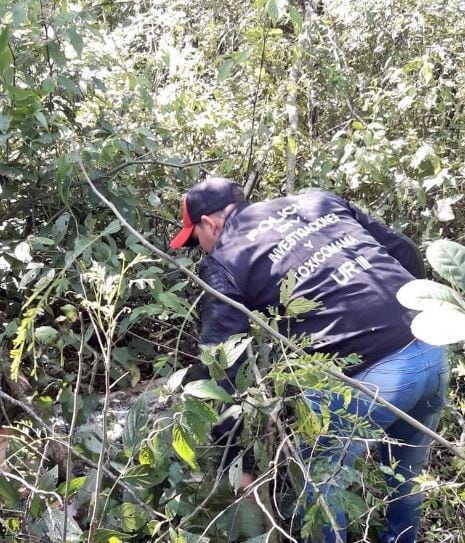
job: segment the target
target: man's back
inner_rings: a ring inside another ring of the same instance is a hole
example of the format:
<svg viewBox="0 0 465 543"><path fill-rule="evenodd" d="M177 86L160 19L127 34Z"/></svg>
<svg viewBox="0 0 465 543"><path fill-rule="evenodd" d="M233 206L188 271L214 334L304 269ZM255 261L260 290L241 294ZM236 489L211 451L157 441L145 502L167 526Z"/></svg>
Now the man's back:
<svg viewBox="0 0 465 543"><path fill-rule="evenodd" d="M291 299L303 296L320 304L318 308L290 323L290 335L310 334L314 340L313 350L347 355L351 353L360 354L364 362L370 363L408 343L412 338L409 326L412 315L398 303L395 296L398 288L418 274L418 263L410 244L403 238L365 215L342 199L330 193L312 191L302 195L239 207L232 213L212 251L202 262L201 272L215 286L214 276L222 275L219 287L228 285L225 293L244 303L249 308L263 311L279 305L280 283L292 270L296 283ZM232 308L210 299L203 319L203 342L214 343L225 340L231 334L239 332L236 318L242 320ZM209 304L217 307L209 319ZM288 329L286 322L283 331Z"/></svg>

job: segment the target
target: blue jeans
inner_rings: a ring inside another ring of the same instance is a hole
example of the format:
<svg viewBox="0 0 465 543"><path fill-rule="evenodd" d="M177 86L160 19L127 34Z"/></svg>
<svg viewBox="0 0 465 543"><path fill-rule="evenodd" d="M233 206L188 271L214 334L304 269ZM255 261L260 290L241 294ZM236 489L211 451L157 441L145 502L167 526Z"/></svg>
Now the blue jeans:
<svg viewBox="0 0 465 543"><path fill-rule="evenodd" d="M362 438L354 441L354 437L365 437L359 426L361 420L372 429L383 429L389 438L401 442L397 445L385 441L379 443L381 463L389 467L394 459L398 462L394 473L404 477L404 483L394 476L387 476L387 483L390 489L389 502L386 512L386 525L382 535L383 543L415 543L420 519L419 508L423 499L421 493L412 492L414 484L411 479L419 474L427 461L431 442L430 438L363 394L354 391L349 405L344 410L344 397L339 394L310 390L305 393L307 403L316 414L321 414L324 402L329 408L330 416L329 437L320 437L318 444L329 473L336 474L325 479L318 487L318 491L323 494L328 504L342 541L346 542L346 519L337 497L337 478L342 479L346 467L353 467L354 461L365 453L368 445ZM432 346L417 340L396 352L386 357L354 376L379 395L432 430L437 429L442 409L446 401L449 378L449 367L444 348ZM307 540L307 543L334 543L336 539L334 528L327 524L318 539ZM352 425L343 412L358 415L358 422ZM315 497L315 487L308 483L308 503ZM309 455L308 449L303 455Z"/></svg>

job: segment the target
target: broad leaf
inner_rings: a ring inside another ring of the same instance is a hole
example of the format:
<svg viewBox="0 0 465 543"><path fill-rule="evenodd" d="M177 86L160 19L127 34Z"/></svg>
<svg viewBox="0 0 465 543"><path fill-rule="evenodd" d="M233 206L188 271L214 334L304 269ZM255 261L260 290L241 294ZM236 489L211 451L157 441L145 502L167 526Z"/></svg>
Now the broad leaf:
<svg viewBox="0 0 465 543"><path fill-rule="evenodd" d="M166 384L166 387L169 392L172 393L176 392L177 390L181 385L184 378L186 374L189 370L189 368L188 367L177 371L172 374L169 378Z"/></svg>
<svg viewBox="0 0 465 543"><path fill-rule="evenodd" d="M123 435L123 442L126 454L131 455L135 452L146 435L142 430L145 428L148 420L147 405L143 396L141 396L130 409L127 415Z"/></svg>
<svg viewBox="0 0 465 543"><path fill-rule="evenodd" d="M203 421L207 423L212 423L217 422L218 416L214 409L207 403L203 402L196 398L191 398L189 397L185 399L184 406L186 410L191 412L196 418Z"/></svg>
<svg viewBox="0 0 465 543"><path fill-rule="evenodd" d="M218 385L214 381L202 380L198 380L187 384L184 388L184 392L198 398L205 399L220 400L218 401L232 402L233 400L231 396L224 389Z"/></svg>
<svg viewBox="0 0 465 543"><path fill-rule="evenodd" d="M168 477L168 472L160 469L155 469L149 465L145 464L136 466L129 469L124 473L123 480L128 483L138 488L145 489L158 485Z"/></svg>
<svg viewBox="0 0 465 543"><path fill-rule="evenodd" d="M0 500L6 508L7 507L12 508L17 507L18 503L20 503L20 496L19 492L17 488L17 483L12 480L2 476L0 479Z"/></svg>
<svg viewBox="0 0 465 543"><path fill-rule="evenodd" d="M148 317L161 314L163 311L163 307L159 304L149 304L143 305L135 308L131 312L129 319L130 322L134 322L138 320L142 317Z"/></svg>
<svg viewBox="0 0 465 543"><path fill-rule="evenodd" d="M67 232L68 227L70 219L70 214L66 212L61 215L55 222L52 228L52 236L56 244L60 243L64 238Z"/></svg>
<svg viewBox="0 0 465 543"><path fill-rule="evenodd" d="M104 230L103 229L102 235L109 235L117 233L121 228L121 224L120 224L119 220L116 219L109 223Z"/></svg>
<svg viewBox="0 0 465 543"><path fill-rule="evenodd" d="M224 354L226 359L225 362L226 367L231 367L243 354L252 341L253 337L245 338L236 335L228 339L223 345ZM220 365L223 367L223 364Z"/></svg>
<svg viewBox="0 0 465 543"><path fill-rule="evenodd" d="M138 505L130 503L123 503L119 509L121 515L122 525L123 529L128 532L134 532L138 530L144 526L148 521L147 515L143 509Z"/></svg>
<svg viewBox="0 0 465 543"><path fill-rule="evenodd" d="M50 345L54 343L58 336L58 331L50 326L40 326L35 329L34 335L35 339L45 344L46 345Z"/></svg>
<svg viewBox="0 0 465 543"><path fill-rule="evenodd" d="M194 447L191 439L187 432L178 424L175 424L173 428L173 440L172 444L174 449L181 459L185 461L192 469L196 470L199 468L196 462L196 456Z"/></svg>
<svg viewBox="0 0 465 543"><path fill-rule="evenodd" d="M426 251L427 258L434 270L442 277L465 291L465 247L455 242L447 240L438 240L431 244Z"/></svg>
<svg viewBox="0 0 465 543"><path fill-rule="evenodd" d="M32 258L30 251L30 247L28 243L26 242L21 242L15 247L14 254L14 255L19 261L24 262L29 262L33 259Z"/></svg>
<svg viewBox="0 0 465 543"><path fill-rule="evenodd" d="M465 341L465 311L455 309L448 307L437 307L437 308L426 310L415 317L411 324L412 333L419 339L433 345L446 345L458 342Z"/></svg>
<svg viewBox="0 0 465 543"><path fill-rule="evenodd" d="M68 492L68 497L70 497L76 493L83 485L86 481L87 476L82 476L80 477L76 477L72 479L69 483ZM67 483L65 481L57 487L57 491L63 496L65 496Z"/></svg>
<svg viewBox="0 0 465 543"><path fill-rule="evenodd" d="M442 307L446 307L450 309L461 310L465 310L465 303L458 293L448 286L429 280L413 280L401 287L397 294L398 301L407 308L420 311Z"/></svg>
<svg viewBox="0 0 465 543"><path fill-rule="evenodd" d="M212 422L215 423L218 417L215 411L207 403L192 397L187 397L184 403L185 411L183 415L183 422L191 431L194 438L199 444L203 444L207 442Z"/></svg>

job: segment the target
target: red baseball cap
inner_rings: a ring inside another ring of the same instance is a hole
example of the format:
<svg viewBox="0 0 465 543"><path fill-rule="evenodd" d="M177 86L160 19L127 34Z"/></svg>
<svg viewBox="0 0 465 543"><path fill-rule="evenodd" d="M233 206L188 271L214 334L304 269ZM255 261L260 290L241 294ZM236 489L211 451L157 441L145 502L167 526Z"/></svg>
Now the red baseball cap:
<svg viewBox="0 0 465 543"><path fill-rule="evenodd" d="M202 215L207 215L223 209L228 205L236 202L245 201L242 191L239 186L229 179L217 177L210 177L205 180L195 185L183 196L182 211L183 228L170 242L171 249L178 249L184 246L197 245L191 238L193 232L196 224L200 223Z"/></svg>

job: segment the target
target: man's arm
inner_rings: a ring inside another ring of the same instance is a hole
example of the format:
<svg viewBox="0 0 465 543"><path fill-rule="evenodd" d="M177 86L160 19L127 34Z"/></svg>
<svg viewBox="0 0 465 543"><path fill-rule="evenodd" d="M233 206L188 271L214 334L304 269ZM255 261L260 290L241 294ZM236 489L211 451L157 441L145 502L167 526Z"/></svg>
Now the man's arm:
<svg viewBox="0 0 465 543"><path fill-rule="evenodd" d="M226 341L231 335L248 332L249 328L249 322L247 316L230 305L220 300L208 292L205 292L201 314L202 325L201 330L201 344L206 347L213 346ZM216 290L239 302L244 303L241 294L234 280L230 275L215 259L207 257L200 262L200 277L210 286ZM225 447L236 423L236 418L228 417L221 423L213 427L212 434L214 442L221 447ZM238 368L244 362L245 354L226 370L227 378L218 383L231 394L235 391L235 378ZM224 463L225 467L229 466L238 453L237 439L240 434L241 424L231 441ZM246 464L244 469L248 469Z"/></svg>
<svg viewBox="0 0 465 543"><path fill-rule="evenodd" d="M225 341L232 335L247 332L249 328L249 324L247 316L243 313L230 305L220 300L211 294L206 292L204 297L201 315L202 324L201 333L201 343L204 345L216 345ZM243 303L242 296L231 275L213 258L206 257L200 264L200 277L210 286L214 289L238 302Z"/></svg>
<svg viewBox="0 0 465 543"><path fill-rule="evenodd" d="M394 258L408 271L416 278L425 278L425 270L423 260L418 249L412 240L404 234L395 231L371 216L363 212L356 206L348 202L345 202L354 217L373 237L380 245L384 246L389 254Z"/></svg>

